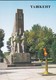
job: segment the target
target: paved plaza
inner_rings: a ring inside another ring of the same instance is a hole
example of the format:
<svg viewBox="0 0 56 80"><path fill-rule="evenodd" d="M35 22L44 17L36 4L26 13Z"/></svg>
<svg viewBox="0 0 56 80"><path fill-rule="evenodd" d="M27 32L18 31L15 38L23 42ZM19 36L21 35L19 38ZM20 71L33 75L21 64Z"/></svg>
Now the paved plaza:
<svg viewBox="0 0 56 80"><path fill-rule="evenodd" d="M56 80L56 65L49 65L49 72L53 74L47 76L43 76L42 74L44 71L44 67L42 66L34 66L20 67L5 67L7 66L3 63L0 63L0 80Z"/></svg>

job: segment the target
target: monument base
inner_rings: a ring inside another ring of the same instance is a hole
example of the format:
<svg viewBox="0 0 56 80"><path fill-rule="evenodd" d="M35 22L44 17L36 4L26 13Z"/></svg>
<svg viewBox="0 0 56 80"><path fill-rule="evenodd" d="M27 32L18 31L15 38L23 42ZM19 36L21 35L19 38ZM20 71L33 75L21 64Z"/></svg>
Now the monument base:
<svg viewBox="0 0 56 80"><path fill-rule="evenodd" d="M17 53L13 55L12 58L12 62L13 64L24 63L30 63L31 62L30 58L31 60L30 55L29 53Z"/></svg>
<svg viewBox="0 0 56 80"><path fill-rule="evenodd" d="M7 65L16 64L20 64L31 63L31 61L30 54L28 53L15 53L9 56L10 59L9 60L10 63Z"/></svg>
<svg viewBox="0 0 56 80"><path fill-rule="evenodd" d="M31 58L29 53L13 53L15 54L10 54L7 58L7 66L9 67L13 67L26 66L41 66L41 63L31 63Z"/></svg>

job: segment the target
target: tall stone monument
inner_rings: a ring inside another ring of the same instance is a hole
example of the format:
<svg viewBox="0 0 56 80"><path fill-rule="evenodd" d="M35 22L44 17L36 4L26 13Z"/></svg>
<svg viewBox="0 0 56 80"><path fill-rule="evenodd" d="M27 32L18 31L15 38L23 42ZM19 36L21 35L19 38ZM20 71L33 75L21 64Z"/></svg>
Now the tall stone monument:
<svg viewBox="0 0 56 80"><path fill-rule="evenodd" d="M29 53L25 53L25 51L24 44L25 46L24 41L24 17L23 10L21 9L17 9L17 11L15 15L15 23L12 34L11 39L11 47L10 60L10 64L15 63L29 63L30 61L30 54Z"/></svg>
<svg viewBox="0 0 56 80"><path fill-rule="evenodd" d="M11 52L14 53L24 53L24 39L23 41L24 37L24 20L23 16L24 18L23 10L19 9L21 10L17 9L17 12L15 16L15 24L13 30L11 41Z"/></svg>

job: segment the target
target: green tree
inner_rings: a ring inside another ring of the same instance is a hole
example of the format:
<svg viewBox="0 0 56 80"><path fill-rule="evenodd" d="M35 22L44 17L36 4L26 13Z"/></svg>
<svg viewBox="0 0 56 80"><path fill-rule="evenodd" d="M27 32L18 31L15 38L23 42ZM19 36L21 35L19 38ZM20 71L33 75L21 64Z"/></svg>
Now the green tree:
<svg viewBox="0 0 56 80"><path fill-rule="evenodd" d="M7 47L9 52L11 52L11 36L7 42Z"/></svg>
<svg viewBox="0 0 56 80"><path fill-rule="evenodd" d="M26 43L27 44L26 47L28 48L28 53L30 51L31 53L35 54L36 51L38 51L38 54L41 57L43 55L43 47L46 47L47 48L47 51L50 54L50 49L52 44L52 41L53 41L53 32L52 32L52 29L45 26L43 26L43 27L38 24L32 26L32 29L30 31L27 31L28 34L27 35L25 30L25 35L29 37L25 37L26 38ZM27 46L28 46L28 47ZM42 54L41 53L42 53ZM41 54L41 55L40 55Z"/></svg>
<svg viewBox="0 0 56 80"><path fill-rule="evenodd" d="M3 57L3 53L1 49L4 45L3 41L4 39L5 34L3 29L0 29L0 56Z"/></svg>
<svg viewBox="0 0 56 80"><path fill-rule="evenodd" d="M51 51L51 55L50 53L52 60L53 58L53 62L56 63L56 35L54 35L53 39L54 37L54 41L52 42Z"/></svg>
<svg viewBox="0 0 56 80"><path fill-rule="evenodd" d="M28 43L29 31L27 29L24 33L25 40L24 38L25 44L25 52L29 52L29 50L30 44Z"/></svg>
<svg viewBox="0 0 56 80"><path fill-rule="evenodd" d="M4 34L5 36L4 31L3 29L0 29L0 50L4 45L3 41L4 39Z"/></svg>

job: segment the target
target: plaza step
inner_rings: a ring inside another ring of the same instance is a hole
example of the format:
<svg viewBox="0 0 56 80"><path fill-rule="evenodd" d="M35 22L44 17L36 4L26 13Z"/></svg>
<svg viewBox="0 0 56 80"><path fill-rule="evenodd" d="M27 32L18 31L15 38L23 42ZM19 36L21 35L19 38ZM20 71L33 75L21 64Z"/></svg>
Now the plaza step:
<svg viewBox="0 0 56 80"><path fill-rule="evenodd" d="M17 64L9 64L6 66L11 67L15 67L26 66L41 66L41 63L21 63Z"/></svg>

